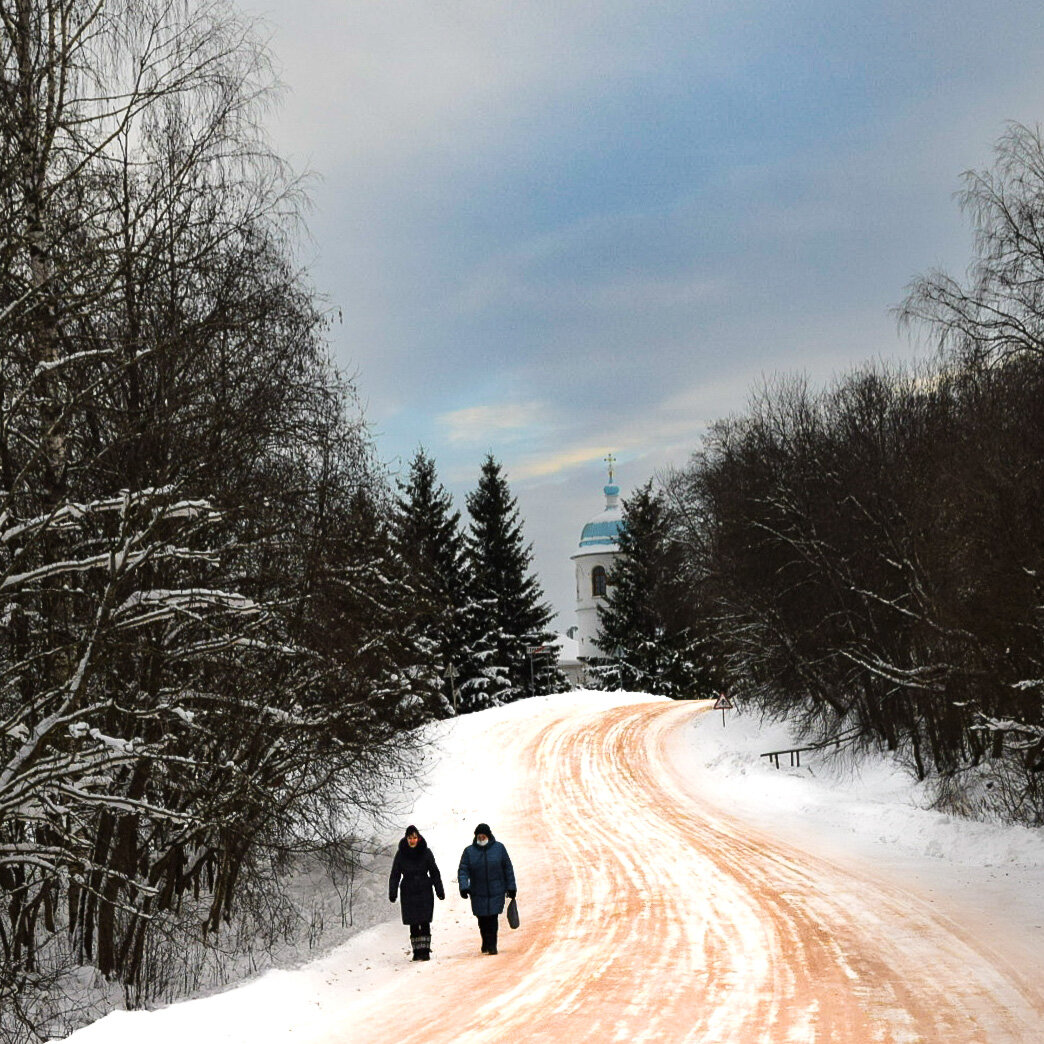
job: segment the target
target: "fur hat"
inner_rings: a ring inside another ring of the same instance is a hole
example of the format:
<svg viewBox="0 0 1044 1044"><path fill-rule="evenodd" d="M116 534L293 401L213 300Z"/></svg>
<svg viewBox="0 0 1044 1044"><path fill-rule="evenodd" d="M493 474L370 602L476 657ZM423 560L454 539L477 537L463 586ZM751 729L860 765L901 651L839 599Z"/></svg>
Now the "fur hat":
<svg viewBox="0 0 1044 1044"><path fill-rule="evenodd" d="M488 824L483 822L478 824L473 832L476 835L482 834L492 839L492 832Z"/></svg>

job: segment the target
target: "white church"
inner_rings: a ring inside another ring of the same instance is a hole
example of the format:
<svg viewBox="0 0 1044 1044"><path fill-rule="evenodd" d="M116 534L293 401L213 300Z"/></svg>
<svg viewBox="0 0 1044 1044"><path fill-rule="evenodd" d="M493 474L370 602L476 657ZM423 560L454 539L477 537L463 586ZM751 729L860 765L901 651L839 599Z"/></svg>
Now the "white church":
<svg viewBox="0 0 1044 1044"><path fill-rule="evenodd" d="M578 550L570 557L575 565L576 591L576 627L569 630L568 637L576 641L575 651L571 642L560 642L559 666L574 685L584 685L586 668L612 658L612 650L602 649L597 642L599 631L598 606L606 601L608 576L614 560L620 552L618 539L622 518L619 496L620 490L614 481L614 458L610 453L606 458L609 468L609 482L603 487L605 507L582 527Z"/></svg>

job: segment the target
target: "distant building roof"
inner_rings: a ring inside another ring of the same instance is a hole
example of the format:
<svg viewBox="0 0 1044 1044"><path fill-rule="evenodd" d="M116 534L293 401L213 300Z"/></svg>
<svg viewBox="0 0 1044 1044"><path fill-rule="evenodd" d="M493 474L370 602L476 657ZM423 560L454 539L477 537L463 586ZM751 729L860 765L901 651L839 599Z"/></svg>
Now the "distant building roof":
<svg viewBox="0 0 1044 1044"><path fill-rule="evenodd" d="M579 644L575 639L563 634L556 634L553 640L558 649L558 661L559 665L574 664L578 663Z"/></svg>

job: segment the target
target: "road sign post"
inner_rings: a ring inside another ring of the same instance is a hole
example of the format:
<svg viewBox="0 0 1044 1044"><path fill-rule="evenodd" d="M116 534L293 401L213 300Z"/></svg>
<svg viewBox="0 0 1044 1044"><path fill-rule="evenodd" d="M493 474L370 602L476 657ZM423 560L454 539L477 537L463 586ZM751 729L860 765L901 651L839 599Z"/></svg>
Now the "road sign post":
<svg viewBox="0 0 1044 1044"><path fill-rule="evenodd" d="M529 660L530 672L530 692L531 696L535 696L534 655L547 654L552 651L550 646L546 645L538 645L540 646L527 647L527 652Z"/></svg>
<svg viewBox="0 0 1044 1044"><path fill-rule="evenodd" d="M728 696L723 693L719 693L712 709L721 710L722 714L723 729L726 725L725 716L725 711L734 707Z"/></svg>
<svg viewBox="0 0 1044 1044"><path fill-rule="evenodd" d="M449 680L451 688L451 693L454 715L456 715L458 710L457 699L457 694L455 684L456 671L454 666L451 662L447 667L444 673L444 677Z"/></svg>

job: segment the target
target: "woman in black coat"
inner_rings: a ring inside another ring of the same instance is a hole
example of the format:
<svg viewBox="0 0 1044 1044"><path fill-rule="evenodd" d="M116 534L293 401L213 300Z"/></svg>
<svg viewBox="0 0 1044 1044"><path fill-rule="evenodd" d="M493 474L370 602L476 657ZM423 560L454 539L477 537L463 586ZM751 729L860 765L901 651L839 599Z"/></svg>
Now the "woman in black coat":
<svg viewBox="0 0 1044 1044"><path fill-rule="evenodd" d="M410 925L410 937L414 961L430 960L431 923L434 906L433 892L441 900L446 899L441 876L432 853L415 826L409 825L399 843L398 850L394 858L389 879L389 899L394 903L398 895L401 901L402 923Z"/></svg>

